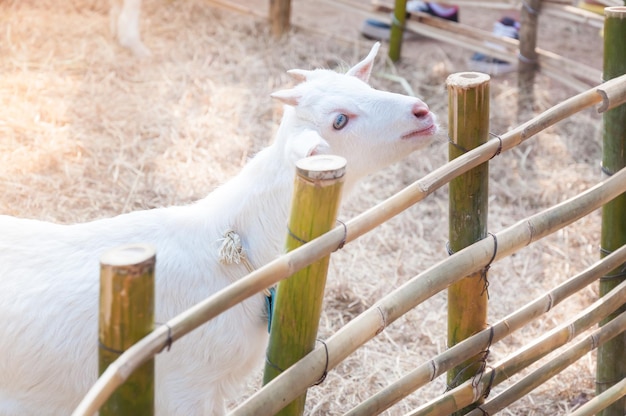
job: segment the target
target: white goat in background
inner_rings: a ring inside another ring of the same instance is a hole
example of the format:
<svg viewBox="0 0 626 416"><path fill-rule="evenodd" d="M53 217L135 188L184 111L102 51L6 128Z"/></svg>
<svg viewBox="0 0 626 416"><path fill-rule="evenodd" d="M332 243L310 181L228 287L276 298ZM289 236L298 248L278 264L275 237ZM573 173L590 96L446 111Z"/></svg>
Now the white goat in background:
<svg viewBox="0 0 626 416"><path fill-rule="evenodd" d="M203 199L191 205L139 211L77 225L64 225L0 215L0 315L4 323L0 327L0 415L69 415L97 378L99 257L106 249L130 243L144 242L155 246L157 254L156 281L156 322L164 322L247 274L244 265L220 263L217 253L226 230L234 230L240 235L248 260L257 268L275 259L283 250L296 161L316 153L337 154L347 159L346 192L359 179L396 161L429 143L437 128L434 116L423 102L416 98L373 89L367 83L378 47L376 43L367 57L344 74L326 70L294 70L289 72L301 82L291 89L275 92L273 97L285 103L284 116L273 144L260 152L231 180ZM156 407L158 415L221 415L224 411L224 401L233 397L249 375L262 364L268 337L264 294L258 294L229 310L173 344L171 351L160 354L156 360Z"/></svg>
<svg viewBox="0 0 626 416"><path fill-rule="evenodd" d="M150 50L142 43L140 34L139 23L141 8L141 0L110 0L111 5L110 12L110 26L112 34L115 36L120 45L131 50L134 55L140 58L145 58L151 55Z"/></svg>

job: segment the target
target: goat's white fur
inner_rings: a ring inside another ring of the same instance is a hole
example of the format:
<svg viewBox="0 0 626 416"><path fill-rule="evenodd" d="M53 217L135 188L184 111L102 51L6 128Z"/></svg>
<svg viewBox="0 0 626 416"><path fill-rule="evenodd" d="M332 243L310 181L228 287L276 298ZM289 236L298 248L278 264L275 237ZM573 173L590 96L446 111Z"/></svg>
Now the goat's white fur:
<svg viewBox="0 0 626 416"><path fill-rule="evenodd" d="M329 70L291 71L302 82L291 89L276 92L273 96L286 103L283 119L274 143L251 160L236 177L193 205L140 211L75 225L64 225L0 215L0 414L4 416L21 415L69 415L97 377L97 311L99 279L99 257L106 249L130 243L147 242L157 250L156 288L156 321L164 322L248 273L243 265L219 263L220 238L231 228L239 234L250 262L258 267L276 258L282 252L296 161L313 153L331 153L343 156L348 161L345 188L350 189L358 179L395 161L426 144L436 131L435 118L424 103L415 98L372 89L367 82L378 47L376 43L368 57L343 75ZM267 339L267 324L263 294L258 294L226 312L174 344L170 351L157 355L156 408L159 415L221 415L224 411L224 400L233 396L249 374L263 361ZM334 130L333 123L339 113L348 115L349 121L342 130Z"/></svg>

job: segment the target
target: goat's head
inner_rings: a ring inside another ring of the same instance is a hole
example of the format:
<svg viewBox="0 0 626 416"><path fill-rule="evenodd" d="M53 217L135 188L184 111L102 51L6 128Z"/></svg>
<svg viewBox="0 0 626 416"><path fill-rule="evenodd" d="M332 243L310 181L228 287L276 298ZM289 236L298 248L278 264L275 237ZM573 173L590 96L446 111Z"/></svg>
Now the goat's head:
<svg viewBox="0 0 626 416"><path fill-rule="evenodd" d="M373 89L368 83L374 59L380 46L376 43L366 58L343 74L328 70L294 70L288 71L299 83L291 89L275 92L272 96L287 105L286 112L290 113L287 152L303 157L319 153L328 153L342 156L348 160L346 181L352 183L366 175L380 169L425 146L437 131L436 118L425 103L413 97Z"/></svg>

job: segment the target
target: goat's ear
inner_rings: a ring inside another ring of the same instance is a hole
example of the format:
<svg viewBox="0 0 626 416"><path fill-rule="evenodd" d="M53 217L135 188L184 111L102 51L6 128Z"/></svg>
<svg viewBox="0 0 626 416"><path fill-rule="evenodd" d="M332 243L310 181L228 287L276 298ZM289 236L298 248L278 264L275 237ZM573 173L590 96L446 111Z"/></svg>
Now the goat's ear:
<svg viewBox="0 0 626 416"><path fill-rule="evenodd" d="M290 145L287 147L289 154L287 155L294 163L299 160L311 156L321 154L329 154L331 149L327 141L322 138L316 131L308 130L300 133L290 138Z"/></svg>
<svg viewBox="0 0 626 416"><path fill-rule="evenodd" d="M357 64L348 71L346 75L355 76L363 81L367 83L371 74L374 60L376 56L380 46L380 42L376 42L367 56L364 60Z"/></svg>
<svg viewBox="0 0 626 416"><path fill-rule="evenodd" d="M287 71L287 74L291 76L294 80L300 83L305 82L313 71L298 69L292 69Z"/></svg>
<svg viewBox="0 0 626 416"><path fill-rule="evenodd" d="M274 92L269 96L280 101L285 104L293 106L297 106L301 97L302 96L293 89L285 89L287 90L282 90Z"/></svg>

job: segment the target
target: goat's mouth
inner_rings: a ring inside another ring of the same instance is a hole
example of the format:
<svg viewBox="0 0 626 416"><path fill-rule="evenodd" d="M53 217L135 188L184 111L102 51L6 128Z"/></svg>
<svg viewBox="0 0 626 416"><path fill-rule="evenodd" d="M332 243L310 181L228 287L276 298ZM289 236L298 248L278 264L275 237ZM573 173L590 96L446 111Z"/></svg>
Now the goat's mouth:
<svg viewBox="0 0 626 416"><path fill-rule="evenodd" d="M401 137L402 140L407 140L411 139L415 137L424 136L429 136L434 135L437 131L437 126L434 122L427 127L409 132Z"/></svg>

